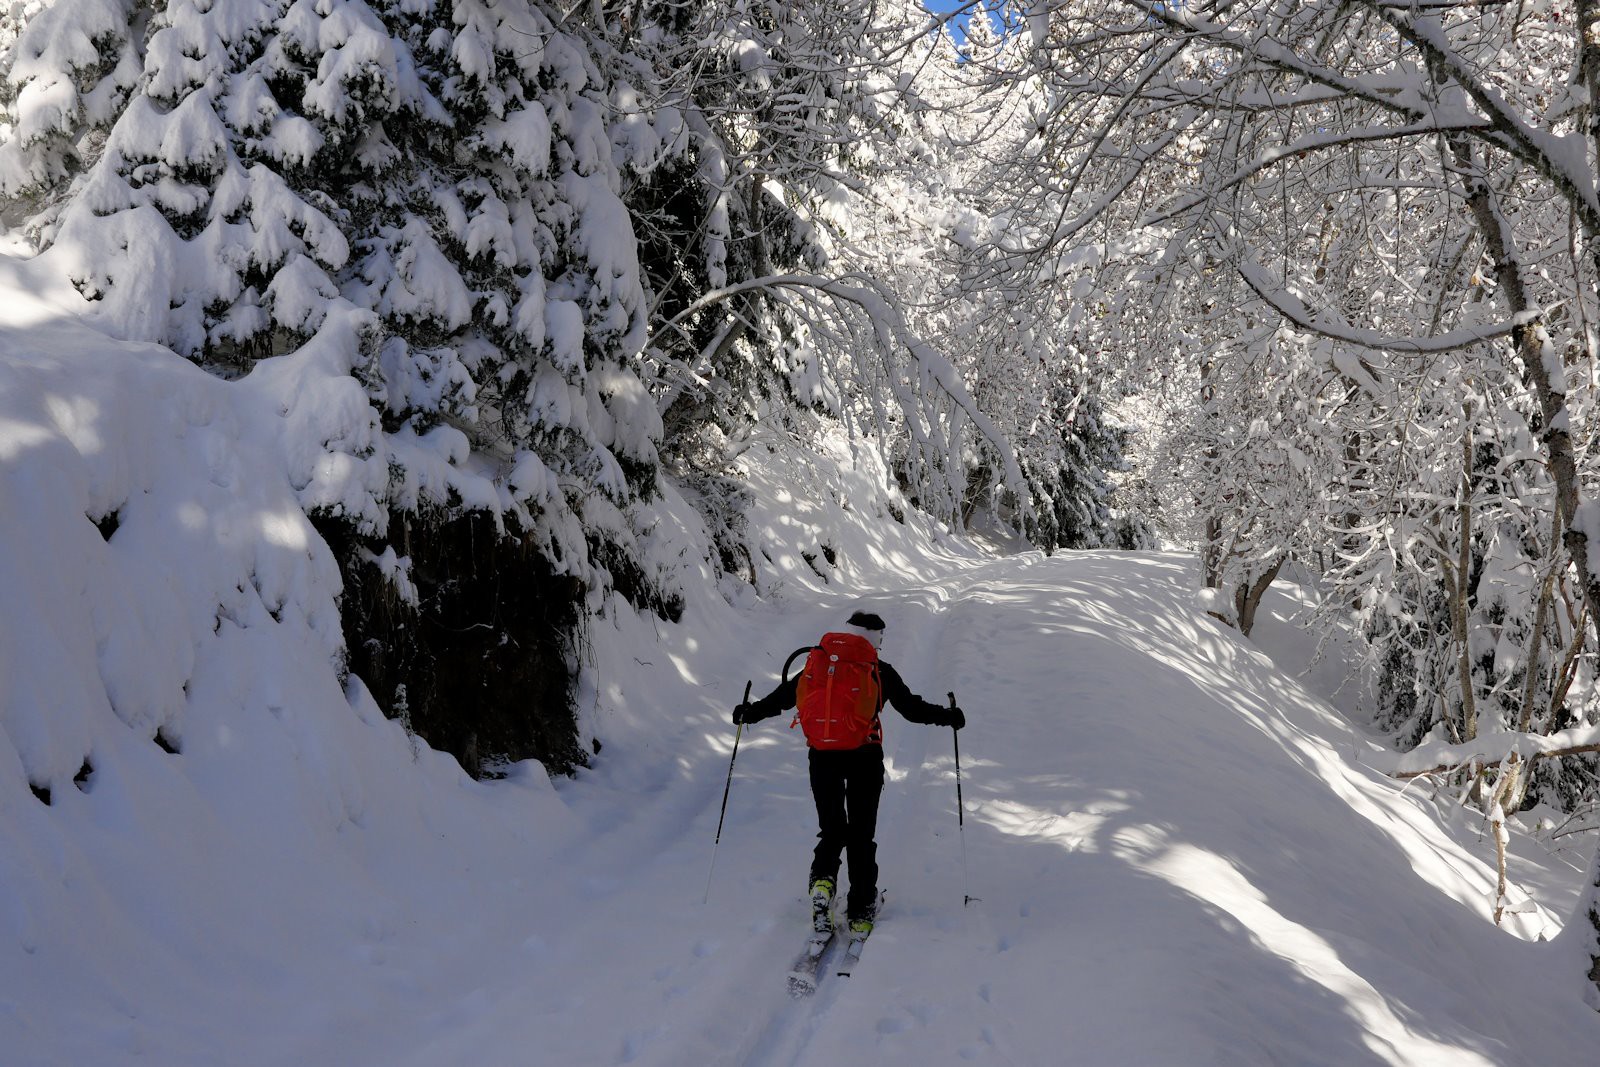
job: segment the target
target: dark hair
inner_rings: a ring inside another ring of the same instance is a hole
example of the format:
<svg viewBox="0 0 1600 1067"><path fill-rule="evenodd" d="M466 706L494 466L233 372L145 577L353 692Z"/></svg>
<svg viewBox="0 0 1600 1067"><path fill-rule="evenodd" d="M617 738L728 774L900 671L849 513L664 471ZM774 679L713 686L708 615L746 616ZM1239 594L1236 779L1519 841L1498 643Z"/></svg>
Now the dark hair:
<svg viewBox="0 0 1600 1067"><path fill-rule="evenodd" d="M863 629L881 631L885 630L885 624L881 617L875 614L859 611L855 611L847 621L848 625L859 627Z"/></svg>

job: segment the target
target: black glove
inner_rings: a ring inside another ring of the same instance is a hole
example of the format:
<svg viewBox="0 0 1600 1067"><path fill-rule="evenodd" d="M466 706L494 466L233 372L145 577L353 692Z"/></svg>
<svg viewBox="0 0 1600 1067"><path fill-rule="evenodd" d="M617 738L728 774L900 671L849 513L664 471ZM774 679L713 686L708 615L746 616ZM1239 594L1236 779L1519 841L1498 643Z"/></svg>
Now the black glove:
<svg viewBox="0 0 1600 1067"><path fill-rule="evenodd" d="M759 720L754 713L754 707L748 703L741 703L732 710L732 722L737 725L749 724Z"/></svg>
<svg viewBox="0 0 1600 1067"><path fill-rule="evenodd" d="M962 729L965 725L966 721L964 714L959 707L953 707L949 709L948 723L953 729L958 730Z"/></svg>

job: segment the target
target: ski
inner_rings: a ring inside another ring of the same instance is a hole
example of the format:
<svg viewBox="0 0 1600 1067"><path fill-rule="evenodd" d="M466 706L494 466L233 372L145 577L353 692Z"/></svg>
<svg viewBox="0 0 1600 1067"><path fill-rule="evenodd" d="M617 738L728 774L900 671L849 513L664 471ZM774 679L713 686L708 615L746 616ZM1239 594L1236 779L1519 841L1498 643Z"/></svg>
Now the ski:
<svg viewBox="0 0 1600 1067"><path fill-rule="evenodd" d="M837 977L849 977L858 963L867 937L850 938L836 969Z"/></svg>
<svg viewBox="0 0 1600 1067"><path fill-rule="evenodd" d="M836 975L840 977L850 976L859 960L869 934L865 936L850 938L836 968ZM881 920L886 899L886 892L879 892L877 906L874 915L875 921Z"/></svg>
<svg viewBox="0 0 1600 1067"><path fill-rule="evenodd" d="M817 977L825 952L834 939L834 932L830 930L825 932L816 932L809 935L804 949L795 962L788 975L789 994L797 998L807 996L816 991Z"/></svg>

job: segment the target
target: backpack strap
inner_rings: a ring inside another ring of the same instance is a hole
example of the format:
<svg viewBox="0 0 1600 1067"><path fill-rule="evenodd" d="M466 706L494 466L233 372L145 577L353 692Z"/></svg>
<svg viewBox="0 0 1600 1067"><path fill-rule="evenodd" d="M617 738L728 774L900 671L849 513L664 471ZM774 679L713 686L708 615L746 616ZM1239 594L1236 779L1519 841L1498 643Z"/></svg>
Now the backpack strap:
<svg viewBox="0 0 1600 1067"><path fill-rule="evenodd" d="M789 683L789 668L797 658L807 655L821 646L803 646L789 655L784 664L782 670L782 681L785 686Z"/></svg>
<svg viewBox="0 0 1600 1067"><path fill-rule="evenodd" d="M882 679L881 668L881 660L875 660L871 666L871 676L877 688L876 705L869 735L869 742L883 744L883 733L881 715L885 702L885 691Z"/></svg>
<svg viewBox="0 0 1600 1067"><path fill-rule="evenodd" d="M784 663L781 674L783 687L787 686L789 682L789 670L794 661L803 656L808 656L811 652L819 650L820 646L804 646L791 653ZM797 705L795 713L789 725L790 730L800 725L800 714Z"/></svg>

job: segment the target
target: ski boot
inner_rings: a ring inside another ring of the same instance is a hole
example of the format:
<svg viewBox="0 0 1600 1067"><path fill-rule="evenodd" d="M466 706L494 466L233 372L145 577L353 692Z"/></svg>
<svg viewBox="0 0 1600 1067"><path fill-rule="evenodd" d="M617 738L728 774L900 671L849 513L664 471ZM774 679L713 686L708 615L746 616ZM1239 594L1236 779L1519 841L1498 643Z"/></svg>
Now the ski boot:
<svg viewBox="0 0 1600 1067"><path fill-rule="evenodd" d="M833 922L831 908L835 887L835 883L830 879L816 879L810 886L810 896L812 911L813 931L820 934L829 933L833 930Z"/></svg>

